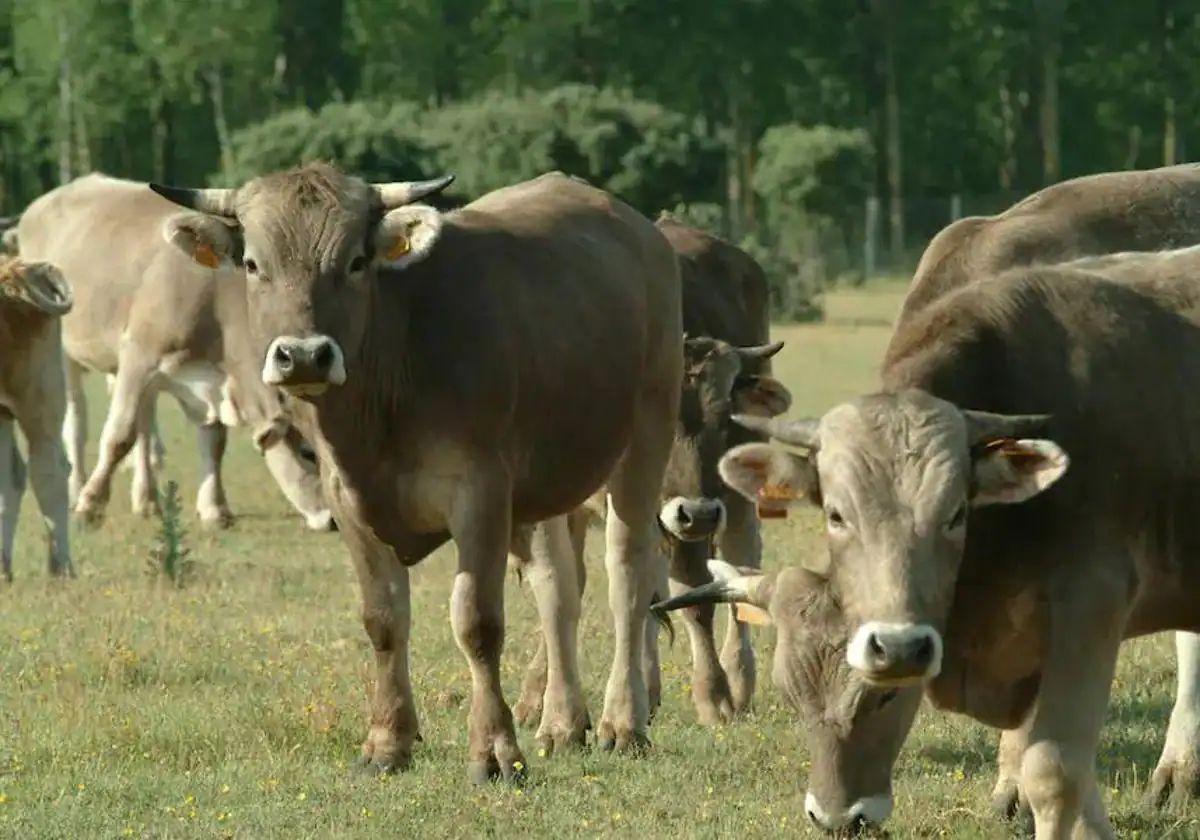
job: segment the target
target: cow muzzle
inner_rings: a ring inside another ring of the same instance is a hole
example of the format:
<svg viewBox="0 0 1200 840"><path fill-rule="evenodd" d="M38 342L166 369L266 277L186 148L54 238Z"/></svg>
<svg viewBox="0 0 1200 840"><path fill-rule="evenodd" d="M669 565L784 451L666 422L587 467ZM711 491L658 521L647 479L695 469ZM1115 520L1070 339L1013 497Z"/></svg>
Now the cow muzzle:
<svg viewBox="0 0 1200 840"><path fill-rule="evenodd" d="M900 687L926 682L936 677L941 671L943 642L937 630L928 624L869 622L860 626L851 639L846 655L847 663L872 684L881 686Z"/></svg>
<svg viewBox="0 0 1200 840"><path fill-rule="evenodd" d="M703 498L688 498L677 496L665 502L660 510L659 517L662 526L673 536L681 540L691 542L709 539L720 533L724 527L726 519L726 511L723 502L717 499Z"/></svg>
<svg viewBox="0 0 1200 840"><path fill-rule="evenodd" d="M893 809L893 800L891 794L882 794L858 799L847 808L826 811L811 791L806 794L805 809L809 820L815 825L829 832L856 833L865 829L869 826L876 826L887 820Z"/></svg>
<svg viewBox="0 0 1200 840"><path fill-rule="evenodd" d="M330 387L344 384L346 377L344 355L338 343L329 337L319 335L302 338L290 336L281 336L272 341L267 351L262 377L264 384L280 388L294 396L302 397L319 395Z"/></svg>

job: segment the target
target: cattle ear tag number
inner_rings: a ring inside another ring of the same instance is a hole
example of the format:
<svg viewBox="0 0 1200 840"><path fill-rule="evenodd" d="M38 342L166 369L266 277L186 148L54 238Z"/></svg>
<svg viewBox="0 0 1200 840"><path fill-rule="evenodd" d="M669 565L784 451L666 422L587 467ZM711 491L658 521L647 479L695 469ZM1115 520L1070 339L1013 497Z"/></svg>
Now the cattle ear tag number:
<svg viewBox="0 0 1200 840"><path fill-rule="evenodd" d="M788 485L764 484L757 493L756 506L756 512L761 519L781 519L787 517L787 503L802 498Z"/></svg>
<svg viewBox="0 0 1200 840"><path fill-rule="evenodd" d="M196 262L211 269L216 269L220 263L220 259L211 245L207 243L200 243L195 248L193 252L193 257Z"/></svg>
<svg viewBox="0 0 1200 840"><path fill-rule="evenodd" d="M754 605L743 603L739 603L735 605L735 616L738 621L748 624L761 625L759 626L772 624L771 618L768 612Z"/></svg>
<svg viewBox="0 0 1200 840"><path fill-rule="evenodd" d="M407 235L401 234L391 246L386 255L389 260L396 260L408 254L411 250L411 242Z"/></svg>

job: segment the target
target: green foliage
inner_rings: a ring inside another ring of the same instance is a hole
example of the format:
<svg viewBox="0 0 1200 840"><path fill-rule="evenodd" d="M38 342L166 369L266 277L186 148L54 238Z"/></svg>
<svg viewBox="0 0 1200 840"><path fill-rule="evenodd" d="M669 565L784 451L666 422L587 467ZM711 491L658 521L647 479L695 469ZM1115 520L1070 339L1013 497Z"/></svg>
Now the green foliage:
<svg viewBox="0 0 1200 840"><path fill-rule="evenodd" d="M159 492L158 505L160 512L160 522L155 544L150 553L147 569L152 576L175 588L183 588L192 577L195 567L194 561L189 557L191 551L185 546L186 532L182 518L182 506L177 481L169 480L164 491Z"/></svg>

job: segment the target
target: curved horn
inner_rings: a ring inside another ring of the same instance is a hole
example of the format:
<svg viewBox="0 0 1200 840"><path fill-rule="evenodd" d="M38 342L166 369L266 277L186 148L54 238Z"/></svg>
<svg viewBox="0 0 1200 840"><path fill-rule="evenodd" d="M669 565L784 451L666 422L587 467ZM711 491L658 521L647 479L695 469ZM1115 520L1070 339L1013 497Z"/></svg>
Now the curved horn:
<svg viewBox="0 0 1200 840"><path fill-rule="evenodd" d="M149 188L162 197L183 207L226 218L237 218L234 203L236 189L200 189L180 188L150 183Z"/></svg>
<svg viewBox="0 0 1200 840"><path fill-rule="evenodd" d="M973 446L977 444L1000 438L1027 438L1044 436L1047 432L1051 419L1051 415L1008 415L979 411L963 410L962 414L967 425L968 444Z"/></svg>
<svg viewBox="0 0 1200 840"><path fill-rule="evenodd" d="M764 345L741 347L734 348L738 354L743 360L766 359L774 356L783 348L785 343L781 340Z"/></svg>
<svg viewBox="0 0 1200 840"><path fill-rule="evenodd" d="M61 317L71 310L73 303L73 295L59 270L49 263L38 263L19 264L13 268L10 283L19 284L11 294L26 301L48 316Z"/></svg>
<svg viewBox="0 0 1200 840"><path fill-rule="evenodd" d="M785 443L814 450L819 448L819 419L787 420L776 418L766 418L745 414L734 414L732 420L747 429L764 434Z"/></svg>
<svg viewBox="0 0 1200 840"><path fill-rule="evenodd" d="M443 191L455 180L455 176L451 174L435 179L423 181L382 183L373 185L380 197L384 210L391 210Z"/></svg>
<svg viewBox="0 0 1200 840"><path fill-rule="evenodd" d="M696 587L678 595L652 605L651 610L659 614L686 607L716 603L747 603L765 609L768 605L759 598L760 585L768 576L755 570L746 573L724 561L712 559L706 564L714 578L713 582Z"/></svg>

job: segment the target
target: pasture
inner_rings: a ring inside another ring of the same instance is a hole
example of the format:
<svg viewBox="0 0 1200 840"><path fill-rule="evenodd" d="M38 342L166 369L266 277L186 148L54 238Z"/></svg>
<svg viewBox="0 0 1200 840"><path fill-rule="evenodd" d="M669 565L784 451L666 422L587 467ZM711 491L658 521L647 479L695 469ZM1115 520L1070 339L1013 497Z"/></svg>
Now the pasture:
<svg viewBox="0 0 1200 840"><path fill-rule="evenodd" d="M232 435L226 475L237 524L227 532L203 532L190 516L197 461L191 433L166 399L160 409L169 456L164 476L180 481L196 573L185 589L169 589L147 573L157 523L129 515L126 474L117 483L108 519L96 530L77 528L73 548L80 579L66 584L47 581L33 500L27 496L11 586L0 585L0 837L420 837L613 836L760 837L816 834L804 819L805 749L796 718L769 682L772 631L756 629L760 679L754 712L726 729L708 730L697 726L689 695L690 656L683 636L664 655L664 704L651 730L653 752L638 759L587 751L547 759L537 756L530 731L521 738L531 773L525 786L470 787L464 765L469 674L451 634L447 613L454 559L446 548L414 570L412 668L423 737L410 773L379 779L356 776L352 769L364 731L372 657L358 618L357 592L338 536L308 534L278 492L244 434ZM970 721L924 712L901 758L890 837L1006 837L1014 833L987 810L994 774L995 735ZM1100 753L1100 776L1121 837L1200 837L1200 808L1165 814L1141 805L1142 789L1158 755L1174 692L1173 649L1166 635L1126 645ZM870 388L903 287L895 282L829 294L826 324L778 328L788 343L774 368L795 396L794 413L819 412L841 398ZM589 586L581 629L583 674L593 718L598 718L612 645L599 533L593 530L589 547ZM507 591L506 696L515 703L520 675L536 641L532 598L511 577ZM769 567L820 556L817 518L802 515L766 524L766 562ZM93 459L104 386L93 376L93 439L89 454Z"/></svg>

